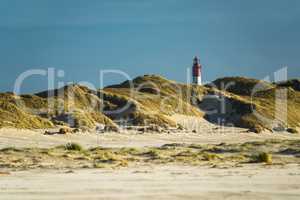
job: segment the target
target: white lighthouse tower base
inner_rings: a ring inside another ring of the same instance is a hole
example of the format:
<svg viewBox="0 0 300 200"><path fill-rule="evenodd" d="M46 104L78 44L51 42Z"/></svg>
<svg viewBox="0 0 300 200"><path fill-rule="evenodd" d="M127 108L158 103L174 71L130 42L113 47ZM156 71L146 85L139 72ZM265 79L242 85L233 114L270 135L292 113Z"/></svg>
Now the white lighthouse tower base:
<svg viewBox="0 0 300 200"><path fill-rule="evenodd" d="M202 85L202 81L201 76L194 76L193 79L193 84L198 85Z"/></svg>

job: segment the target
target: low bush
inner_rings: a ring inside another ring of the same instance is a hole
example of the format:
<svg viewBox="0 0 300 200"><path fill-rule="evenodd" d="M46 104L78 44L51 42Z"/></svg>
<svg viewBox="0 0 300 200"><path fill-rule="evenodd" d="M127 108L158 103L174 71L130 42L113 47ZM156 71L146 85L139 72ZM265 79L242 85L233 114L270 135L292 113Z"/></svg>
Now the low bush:
<svg viewBox="0 0 300 200"><path fill-rule="evenodd" d="M298 130L294 128L289 128L288 127L287 132L295 134L298 133Z"/></svg>
<svg viewBox="0 0 300 200"><path fill-rule="evenodd" d="M206 161L208 161L217 160L215 159L219 158L217 154L205 153L204 155L203 153L203 159Z"/></svg>
<svg viewBox="0 0 300 200"><path fill-rule="evenodd" d="M262 152L253 156L252 157L252 162L261 163L272 164L272 154L266 153L267 152Z"/></svg>
<svg viewBox="0 0 300 200"><path fill-rule="evenodd" d="M65 145L65 149L67 150L76 151L82 151L83 149L84 148L80 145L76 143L68 143Z"/></svg>

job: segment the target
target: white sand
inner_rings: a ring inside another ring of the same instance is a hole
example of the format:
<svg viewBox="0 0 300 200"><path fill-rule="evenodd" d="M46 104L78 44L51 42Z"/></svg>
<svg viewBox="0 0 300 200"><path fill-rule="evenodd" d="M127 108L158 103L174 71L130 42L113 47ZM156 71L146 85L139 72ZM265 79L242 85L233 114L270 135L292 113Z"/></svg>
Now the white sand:
<svg viewBox="0 0 300 200"><path fill-rule="evenodd" d="M148 199L152 200L159 199L168 199L172 200L183 199L234 199L238 200L243 199L286 199L300 199L300 166L294 165L281 167L277 166L268 167L256 165L251 165L240 168L222 169L198 167L164 166L130 168L118 170L103 170L99 169L91 170L77 170L73 173L65 173L62 171L36 171L16 172L11 174L10 176L0 177L0 200L44 200L57 199L65 200L108 199L117 200L124 199L133 200Z"/></svg>
<svg viewBox="0 0 300 200"><path fill-rule="evenodd" d="M230 143L242 143L250 141L260 141L268 139L300 139L300 134L280 133L275 133L265 132L261 134L249 133L244 129L233 127L225 127L212 124L201 118L191 117L176 114L172 118L189 130L187 133L172 133L168 134L148 133L139 134L133 131L123 131L120 133L106 133L102 134L90 133L83 133L63 135L42 135L46 130L37 130L35 131L27 130L9 129L5 128L0 130L0 148L15 146L13 147L51 147L71 142L75 142L87 147L101 146L106 147L132 147L155 146L160 146L167 143L192 143L203 144L207 143L216 144L223 142ZM197 133L192 133L192 130L197 130Z"/></svg>
<svg viewBox="0 0 300 200"><path fill-rule="evenodd" d="M244 130L235 128L224 128L224 131L212 129L212 132L188 133L173 133L167 134L149 133L139 134L134 132L112 133L98 134L94 133L86 134L53 135L42 135L43 131L18 130L14 129L0 129L0 148L9 147L51 147L71 142L75 142L87 147L99 146L108 147L131 147L154 146L160 146L167 143L192 143L203 144L207 143L216 144L223 142L230 143L241 143L249 141L261 141L267 139L300 139L300 135L285 133L264 133L262 134L248 133Z"/></svg>

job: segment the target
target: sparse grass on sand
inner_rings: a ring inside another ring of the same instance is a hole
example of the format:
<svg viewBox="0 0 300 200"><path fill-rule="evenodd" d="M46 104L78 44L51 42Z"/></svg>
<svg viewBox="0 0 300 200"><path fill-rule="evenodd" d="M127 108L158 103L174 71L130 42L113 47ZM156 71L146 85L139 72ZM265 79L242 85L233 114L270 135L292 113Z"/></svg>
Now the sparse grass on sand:
<svg viewBox="0 0 300 200"><path fill-rule="evenodd" d="M65 145L47 149L45 148L27 148L19 149L15 147L0 149L0 168L7 168L17 170L21 170L41 168L46 169L102 168L114 168L150 164L166 164L189 165L205 165L214 167L231 166L229 167L239 166L245 164L252 164L257 163L273 165L295 163L300 164L300 140L268 140L263 142L249 142L241 144L229 144L223 143L215 145L183 144L167 144L160 147L126 148L109 148L97 147L88 149L84 149L81 145L74 143L69 143Z"/></svg>
<svg viewBox="0 0 300 200"><path fill-rule="evenodd" d="M251 161L255 162L260 163L272 164L272 154L266 153L267 152L262 152L260 153L259 153L255 155L254 154L252 158L253 160Z"/></svg>

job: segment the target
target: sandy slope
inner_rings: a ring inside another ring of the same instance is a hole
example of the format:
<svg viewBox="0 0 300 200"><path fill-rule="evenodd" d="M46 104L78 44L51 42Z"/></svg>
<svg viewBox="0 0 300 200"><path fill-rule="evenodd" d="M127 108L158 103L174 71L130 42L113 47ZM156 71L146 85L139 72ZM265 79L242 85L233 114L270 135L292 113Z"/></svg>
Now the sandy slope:
<svg viewBox="0 0 300 200"><path fill-rule="evenodd" d="M61 171L37 171L15 172L10 176L4 177L0 177L0 196L2 200L28 200L73 199L87 199L91 200L96 199L128 199L132 200L147 199L198 199L260 199L300 199L300 167L295 165L285 166L274 166L270 167L253 165L240 168L226 169L207 168L203 167L162 166L133 168L117 170L79 170L72 173L68 173Z"/></svg>

